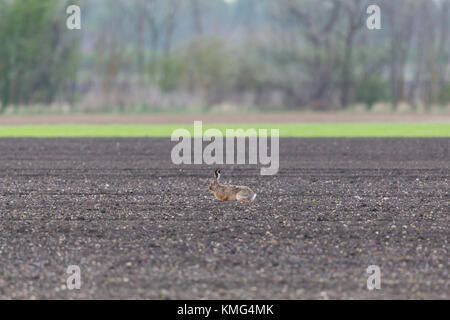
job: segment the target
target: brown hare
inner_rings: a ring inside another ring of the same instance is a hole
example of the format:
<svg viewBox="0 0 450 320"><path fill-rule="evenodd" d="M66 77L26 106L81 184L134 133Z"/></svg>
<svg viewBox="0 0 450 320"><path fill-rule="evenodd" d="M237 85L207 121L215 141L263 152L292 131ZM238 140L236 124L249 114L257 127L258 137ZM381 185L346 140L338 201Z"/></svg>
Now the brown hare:
<svg viewBox="0 0 450 320"><path fill-rule="evenodd" d="M219 180L221 174L220 169L216 169L214 175L215 173L215 178L213 182L209 185L209 189L213 192L215 197L219 200L224 201L234 201L234 200L242 202L251 202L255 200L256 194L249 187L245 186L224 185L220 184Z"/></svg>

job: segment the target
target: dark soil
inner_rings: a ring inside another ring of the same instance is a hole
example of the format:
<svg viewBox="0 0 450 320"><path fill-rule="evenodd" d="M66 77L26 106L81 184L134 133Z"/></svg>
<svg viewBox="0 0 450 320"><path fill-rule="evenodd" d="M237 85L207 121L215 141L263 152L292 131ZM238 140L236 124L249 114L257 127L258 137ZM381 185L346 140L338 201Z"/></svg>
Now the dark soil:
<svg viewBox="0 0 450 320"><path fill-rule="evenodd" d="M222 182L249 186L259 195L252 204L216 201L207 188L216 166L196 165L174 166L170 159L170 150L174 144L166 139L0 139L0 298L65 298L240 299L376 299L450 299L449 276L449 198L449 139L280 139L280 172L274 176L261 176L256 166L223 166ZM369 291L366 286L368 265L378 265L381 269L381 290ZM81 266L81 290L68 290L66 268L70 265Z"/></svg>

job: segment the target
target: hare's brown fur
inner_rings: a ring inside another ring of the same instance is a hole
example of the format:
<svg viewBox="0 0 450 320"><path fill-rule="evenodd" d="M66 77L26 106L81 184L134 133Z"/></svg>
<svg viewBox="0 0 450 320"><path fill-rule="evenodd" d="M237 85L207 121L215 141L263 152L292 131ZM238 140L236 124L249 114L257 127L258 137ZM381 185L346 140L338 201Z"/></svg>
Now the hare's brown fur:
<svg viewBox="0 0 450 320"><path fill-rule="evenodd" d="M220 170L216 170L215 174L215 178L213 182L209 185L209 189L213 192L215 197L219 200L224 201L231 201L250 202L255 199L256 195L249 187L245 186L224 185L220 184L219 180L220 176Z"/></svg>

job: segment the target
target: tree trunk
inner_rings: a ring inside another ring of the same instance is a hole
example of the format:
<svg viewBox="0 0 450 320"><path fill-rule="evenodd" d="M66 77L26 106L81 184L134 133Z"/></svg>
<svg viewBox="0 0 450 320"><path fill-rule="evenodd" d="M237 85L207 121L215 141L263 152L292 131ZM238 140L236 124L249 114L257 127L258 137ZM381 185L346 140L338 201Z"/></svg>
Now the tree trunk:
<svg viewBox="0 0 450 320"><path fill-rule="evenodd" d="M341 97L341 104L343 108L347 107L349 100L349 93L352 82L352 78L350 68L351 70L351 62L353 50L354 31L350 29L346 39L346 43L344 59L342 74Z"/></svg>

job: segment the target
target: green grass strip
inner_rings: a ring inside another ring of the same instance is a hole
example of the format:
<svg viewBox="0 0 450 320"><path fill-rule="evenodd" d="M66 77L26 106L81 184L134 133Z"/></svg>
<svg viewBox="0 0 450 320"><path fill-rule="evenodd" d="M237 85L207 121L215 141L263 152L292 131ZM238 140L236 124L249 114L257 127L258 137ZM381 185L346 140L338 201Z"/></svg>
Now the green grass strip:
<svg viewBox="0 0 450 320"><path fill-rule="evenodd" d="M226 129L236 129L241 128L245 130L250 129L266 129L270 136L270 129L279 129L279 137L450 137L450 123L278 123L270 124L266 123L256 124L203 124L203 131L212 128L217 129L224 133ZM193 123L189 124L153 124L149 125L137 124L95 125L32 125L10 126L0 126L0 137L106 137L170 137L173 131L183 127L193 134Z"/></svg>

